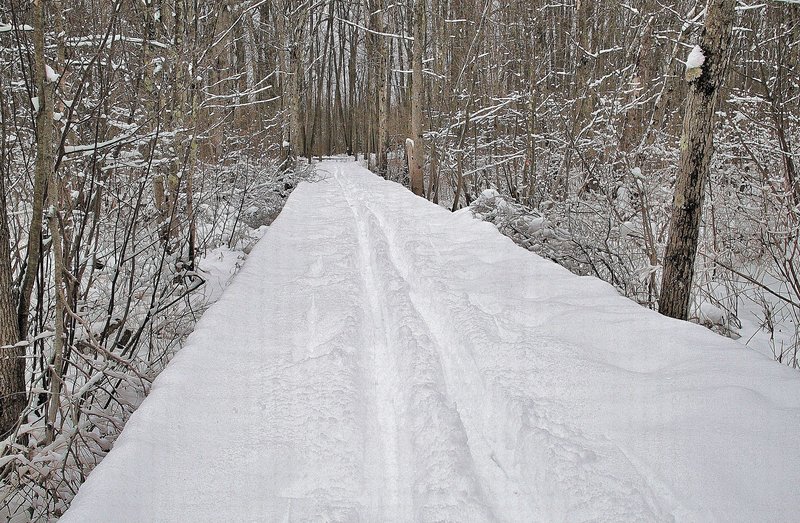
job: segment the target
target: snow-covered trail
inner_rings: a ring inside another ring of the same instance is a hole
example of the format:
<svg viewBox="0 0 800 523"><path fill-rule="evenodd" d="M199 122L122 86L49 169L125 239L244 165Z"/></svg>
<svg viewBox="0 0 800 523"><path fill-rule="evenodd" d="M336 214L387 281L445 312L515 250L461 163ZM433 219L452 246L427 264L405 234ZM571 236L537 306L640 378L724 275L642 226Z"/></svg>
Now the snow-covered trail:
<svg viewBox="0 0 800 523"><path fill-rule="evenodd" d="M700 327L667 319L627 301L598 279L580 278L517 247L488 224L437 207L351 163L320 163L325 180L299 186L222 298L204 315L185 347L161 375L109 454L84 484L63 521L709 521L789 521L796 518L800 497L800 375Z"/></svg>

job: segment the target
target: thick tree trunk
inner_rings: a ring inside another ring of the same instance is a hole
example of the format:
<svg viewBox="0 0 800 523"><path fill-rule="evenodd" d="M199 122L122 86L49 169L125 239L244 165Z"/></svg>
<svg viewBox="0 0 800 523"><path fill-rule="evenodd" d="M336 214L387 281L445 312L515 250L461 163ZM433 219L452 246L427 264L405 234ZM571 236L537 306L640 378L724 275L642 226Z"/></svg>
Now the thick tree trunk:
<svg viewBox="0 0 800 523"><path fill-rule="evenodd" d="M388 60L386 36L376 35L375 48L375 72L376 80L375 84L377 97L377 112L378 118L376 136L377 172L382 175L386 176L387 166L388 130L388 93L387 68ZM372 0L371 5L371 12L375 13L372 21L374 29L377 33L385 33L385 25L384 0Z"/></svg>
<svg viewBox="0 0 800 523"><path fill-rule="evenodd" d="M413 46L411 120L411 138L413 142L413 153L409 159L410 182L412 192L419 196L424 196L424 176L423 172L424 154L422 113L423 95L423 61L425 26L425 0L414 0L413 26L414 38Z"/></svg>
<svg viewBox="0 0 800 523"><path fill-rule="evenodd" d="M290 20L292 33L290 37L289 64L291 71L289 78L290 145L291 154L295 157L305 155L304 121L302 111L302 93L304 81L305 59L305 47L306 23L308 11L307 5L295 9Z"/></svg>
<svg viewBox="0 0 800 523"><path fill-rule="evenodd" d="M39 269L41 253L41 233L43 222L45 189L53 167L53 121L52 90L46 70L44 33L45 21L45 0L38 0L33 3L34 29L34 74L37 98L36 125L36 147L37 153L34 182L33 211L28 238L27 263L20 294L14 329L9 326L9 307L13 310L12 296L5 296L11 287L10 266L7 275L5 265L9 260L9 241L4 200L2 206L2 230L0 234L0 286L2 290L0 296L0 342L3 347L0 351L0 437L13 429L26 404L24 349L8 347L17 340L27 336L30 301L34 282Z"/></svg>
<svg viewBox="0 0 800 523"><path fill-rule="evenodd" d="M27 334L32 291L39 268L41 255L41 238L43 223L43 210L47 180L54 163L52 149L53 137L53 116L52 97L45 73L44 43L45 4L44 0L39 0L34 3L34 16L35 32L34 37L35 73L38 108L35 119L36 123L36 158L32 207L32 213L27 244L26 267L20 291L18 307L18 327L19 335L24 338Z"/></svg>
<svg viewBox="0 0 800 523"><path fill-rule="evenodd" d="M175 154L169 167L166 182L166 190L167 202L164 219L167 223L164 235L164 240L167 244L170 252L178 250L178 238L181 228L181 217L179 211L179 204L182 178L186 173L184 147L186 115L186 97L189 86L185 31L185 13L179 0L174 5L174 44L171 52L174 63L170 118L170 128L173 133L173 141Z"/></svg>
<svg viewBox="0 0 800 523"><path fill-rule="evenodd" d="M16 312L12 292L12 274L6 204L5 173L0 176L0 440L13 430L26 403L25 384L24 347L13 347L19 338Z"/></svg>
<svg viewBox="0 0 800 523"><path fill-rule="evenodd" d="M704 196L704 188L708 175L713 146L713 131L714 119L720 88L726 73L736 0L710 0L700 46L705 59L698 70L688 69L686 78L690 82L681 141L681 156L675 191L668 243L665 252L661 294L659 302L659 311L666 316L682 319L688 318L691 289Z"/></svg>

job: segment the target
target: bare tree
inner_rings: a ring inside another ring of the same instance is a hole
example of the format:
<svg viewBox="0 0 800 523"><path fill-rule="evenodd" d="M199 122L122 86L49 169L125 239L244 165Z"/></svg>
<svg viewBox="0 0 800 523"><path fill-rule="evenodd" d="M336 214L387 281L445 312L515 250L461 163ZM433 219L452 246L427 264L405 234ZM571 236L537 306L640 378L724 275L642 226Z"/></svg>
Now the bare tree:
<svg viewBox="0 0 800 523"><path fill-rule="evenodd" d="M388 133L388 98L389 84L387 76L388 72L388 52L387 38L384 33L386 27L385 20L386 16L384 0L369 0L368 5L370 23L375 34L373 50L374 62L375 87L377 103L376 145L377 165L377 172L385 175L387 167L387 151L389 138Z"/></svg>
<svg viewBox="0 0 800 523"><path fill-rule="evenodd" d="M713 148L713 129L720 88L726 75L730 44L736 4L735 0L710 0L704 28L699 46L693 50L687 68L686 78L690 85L685 112L683 132L681 140L681 157L675 191L669 237L665 253L659 310L664 315L681 319L688 319L691 289L705 190Z"/></svg>
<svg viewBox="0 0 800 523"><path fill-rule="evenodd" d="M7 208L6 180L7 174L4 169L0 169L0 438L4 438L14 429L25 406L26 402L24 355L25 347L16 346L19 337L14 297L12 293L12 273ZM0 145L3 149L3 154L5 157L5 145ZM5 120L3 116L3 131L5 131ZM0 97L0 103L5 101Z"/></svg>
<svg viewBox="0 0 800 523"><path fill-rule="evenodd" d="M423 97L424 93L423 80L423 64L424 42L426 27L425 17L426 5L425 0L414 0L413 7L413 32L414 36L412 64L411 139L413 143L409 160L409 167L412 192L419 196L424 196L424 176L423 172L424 158L423 125Z"/></svg>
<svg viewBox="0 0 800 523"><path fill-rule="evenodd" d="M306 34L306 26L309 10L309 2L305 1L298 4L289 1L288 27L289 35L289 50L288 54L290 71L288 81L289 114L290 122L290 133L291 155L306 155L303 119L303 93L305 78Z"/></svg>

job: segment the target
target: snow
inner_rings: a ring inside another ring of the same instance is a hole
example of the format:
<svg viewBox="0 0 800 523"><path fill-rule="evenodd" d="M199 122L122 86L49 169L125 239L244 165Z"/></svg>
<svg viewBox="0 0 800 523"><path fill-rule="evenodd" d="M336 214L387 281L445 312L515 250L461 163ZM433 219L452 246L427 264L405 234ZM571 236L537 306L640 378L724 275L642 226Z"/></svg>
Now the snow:
<svg viewBox="0 0 800 523"><path fill-rule="evenodd" d="M704 302L700 304L699 310L700 320L705 323L713 325L724 325L725 321L725 315L722 309L709 302Z"/></svg>
<svg viewBox="0 0 800 523"><path fill-rule="evenodd" d="M4 23L0 23L0 33L10 32L15 29L11 24ZM23 24L16 27L17 31L33 31L33 27L27 24Z"/></svg>
<svg viewBox="0 0 800 523"><path fill-rule="evenodd" d="M741 327L736 328L736 323L725 322L725 326L732 329L740 337L740 341L752 349L773 358L780 358L784 363L791 354L796 341L796 327L797 317L792 306L766 291L746 288L735 292L736 300L733 310ZM788 295L789 282L754 265L748 265L743 268L746 274L757 277L768 289L780 295ZM723 285L716 285L709 288L714 299L724 303L731 295L731 290Z"/></svg>
<svg viewBox="0 0 800 523"><path fill-rule="evenodd" d="M481 192L478 198L480 201L492 200L501 196L498 191L494 189L486 189Z"/></svg>
<svg viewBox="0 0 800 523"><path fill-rule="evenodd" d="M688 56L686 62L686 69L687 71L691 69L700 68L704 64L705 60L705 56L702 49L699 45L695 45Z"/></svg>
<svg viewBox="0 0 800 523"><path fill-rule="evenodd" d="M55 83L59 81L60 75L53 70L51 66L45 64L45 76L46 82L51 83Z"/></svg>
<svg viewBox="0 0 800 523"><path fill-rule="evenodd" d="M170 48L170 45L165 43L154 40L149 40L117 34L115 35L98 34L96 35L84 35L76 37L67 38L67 44L74 47L91 47L104 42L107 47L112 45L116 42L126 42L138 44L146 44L149 46L158 47L166 50Z"/></svg>
<svg viewBox="0 0 800 523"><path fill-rule="evenodd" d="M619 233L620 237L634 237L638 236L641 229L641 227L639 227L634 223L630 221L626 221L621 223L619 227Z"/></svg>
<svg viewBox="0 0 800 523"><path fill-rule="evenodd" d="M800 419L800 374L700 326L665 318L618 295L610 286L594 278L580 277L513 244L493 227L464 213L452 214L349 162L317 163L323 181L300 184L219 301L201 318L186 345L160 376L105 460L90 475L62 522L126 521L787 521L794 519L800 496L800 448L795 442Z"/></svg>
<svg viewBox="0 0 800 523"><path fill-rule="evenodd" d="M120 135L103 142L97 142L89 144L85 144L70 146L64 146L64 150L65 154L82 153L94 154L101 149L112 146L129 139L134 136L135 132L131 132L131 133ZM168 133L161 133L162 137Z"/></svg>
<svg viewBox="0 0 800 523"><path fill-rule="evenodd" d="M198 264L200 274L205 281L203 288L203 296L205 302L212 303L217 301L243 263L245 258L245 253L239 250L233 250L224 245L213 249L202 257Z"/></svg>
<svg viewBox="0 0 800 523"><path fill-rule="evenodd" d="M525 218L526 230L529 235L533 235L542 231L548 226L548 222L544 217L536 216L530 216Z"/></svg>

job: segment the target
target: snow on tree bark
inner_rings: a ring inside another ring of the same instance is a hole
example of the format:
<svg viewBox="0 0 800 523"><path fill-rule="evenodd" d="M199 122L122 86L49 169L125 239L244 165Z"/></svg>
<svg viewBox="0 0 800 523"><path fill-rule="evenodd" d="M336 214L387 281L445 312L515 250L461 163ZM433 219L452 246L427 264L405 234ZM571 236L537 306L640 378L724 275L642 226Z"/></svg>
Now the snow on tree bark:
<svg viewBox="0 0 800 523"><path fill-rule="evenodd" d="M674 196L668 243L665 252L659 310L664 315L680 319L688 319L692 282L704 196L705 184L708 176L713 147L713 131L715 111L718 104L719 92L726 74L736 4L736 0L712 0L709 5L704 27L699 46L702 51L703 60L699 60L698 52L694 49L690 65L701 67L701 75L688 75L689 91L685 109L683 131L680 145L681 155ZM687 66L687 72L693 70Z"/></svg>

